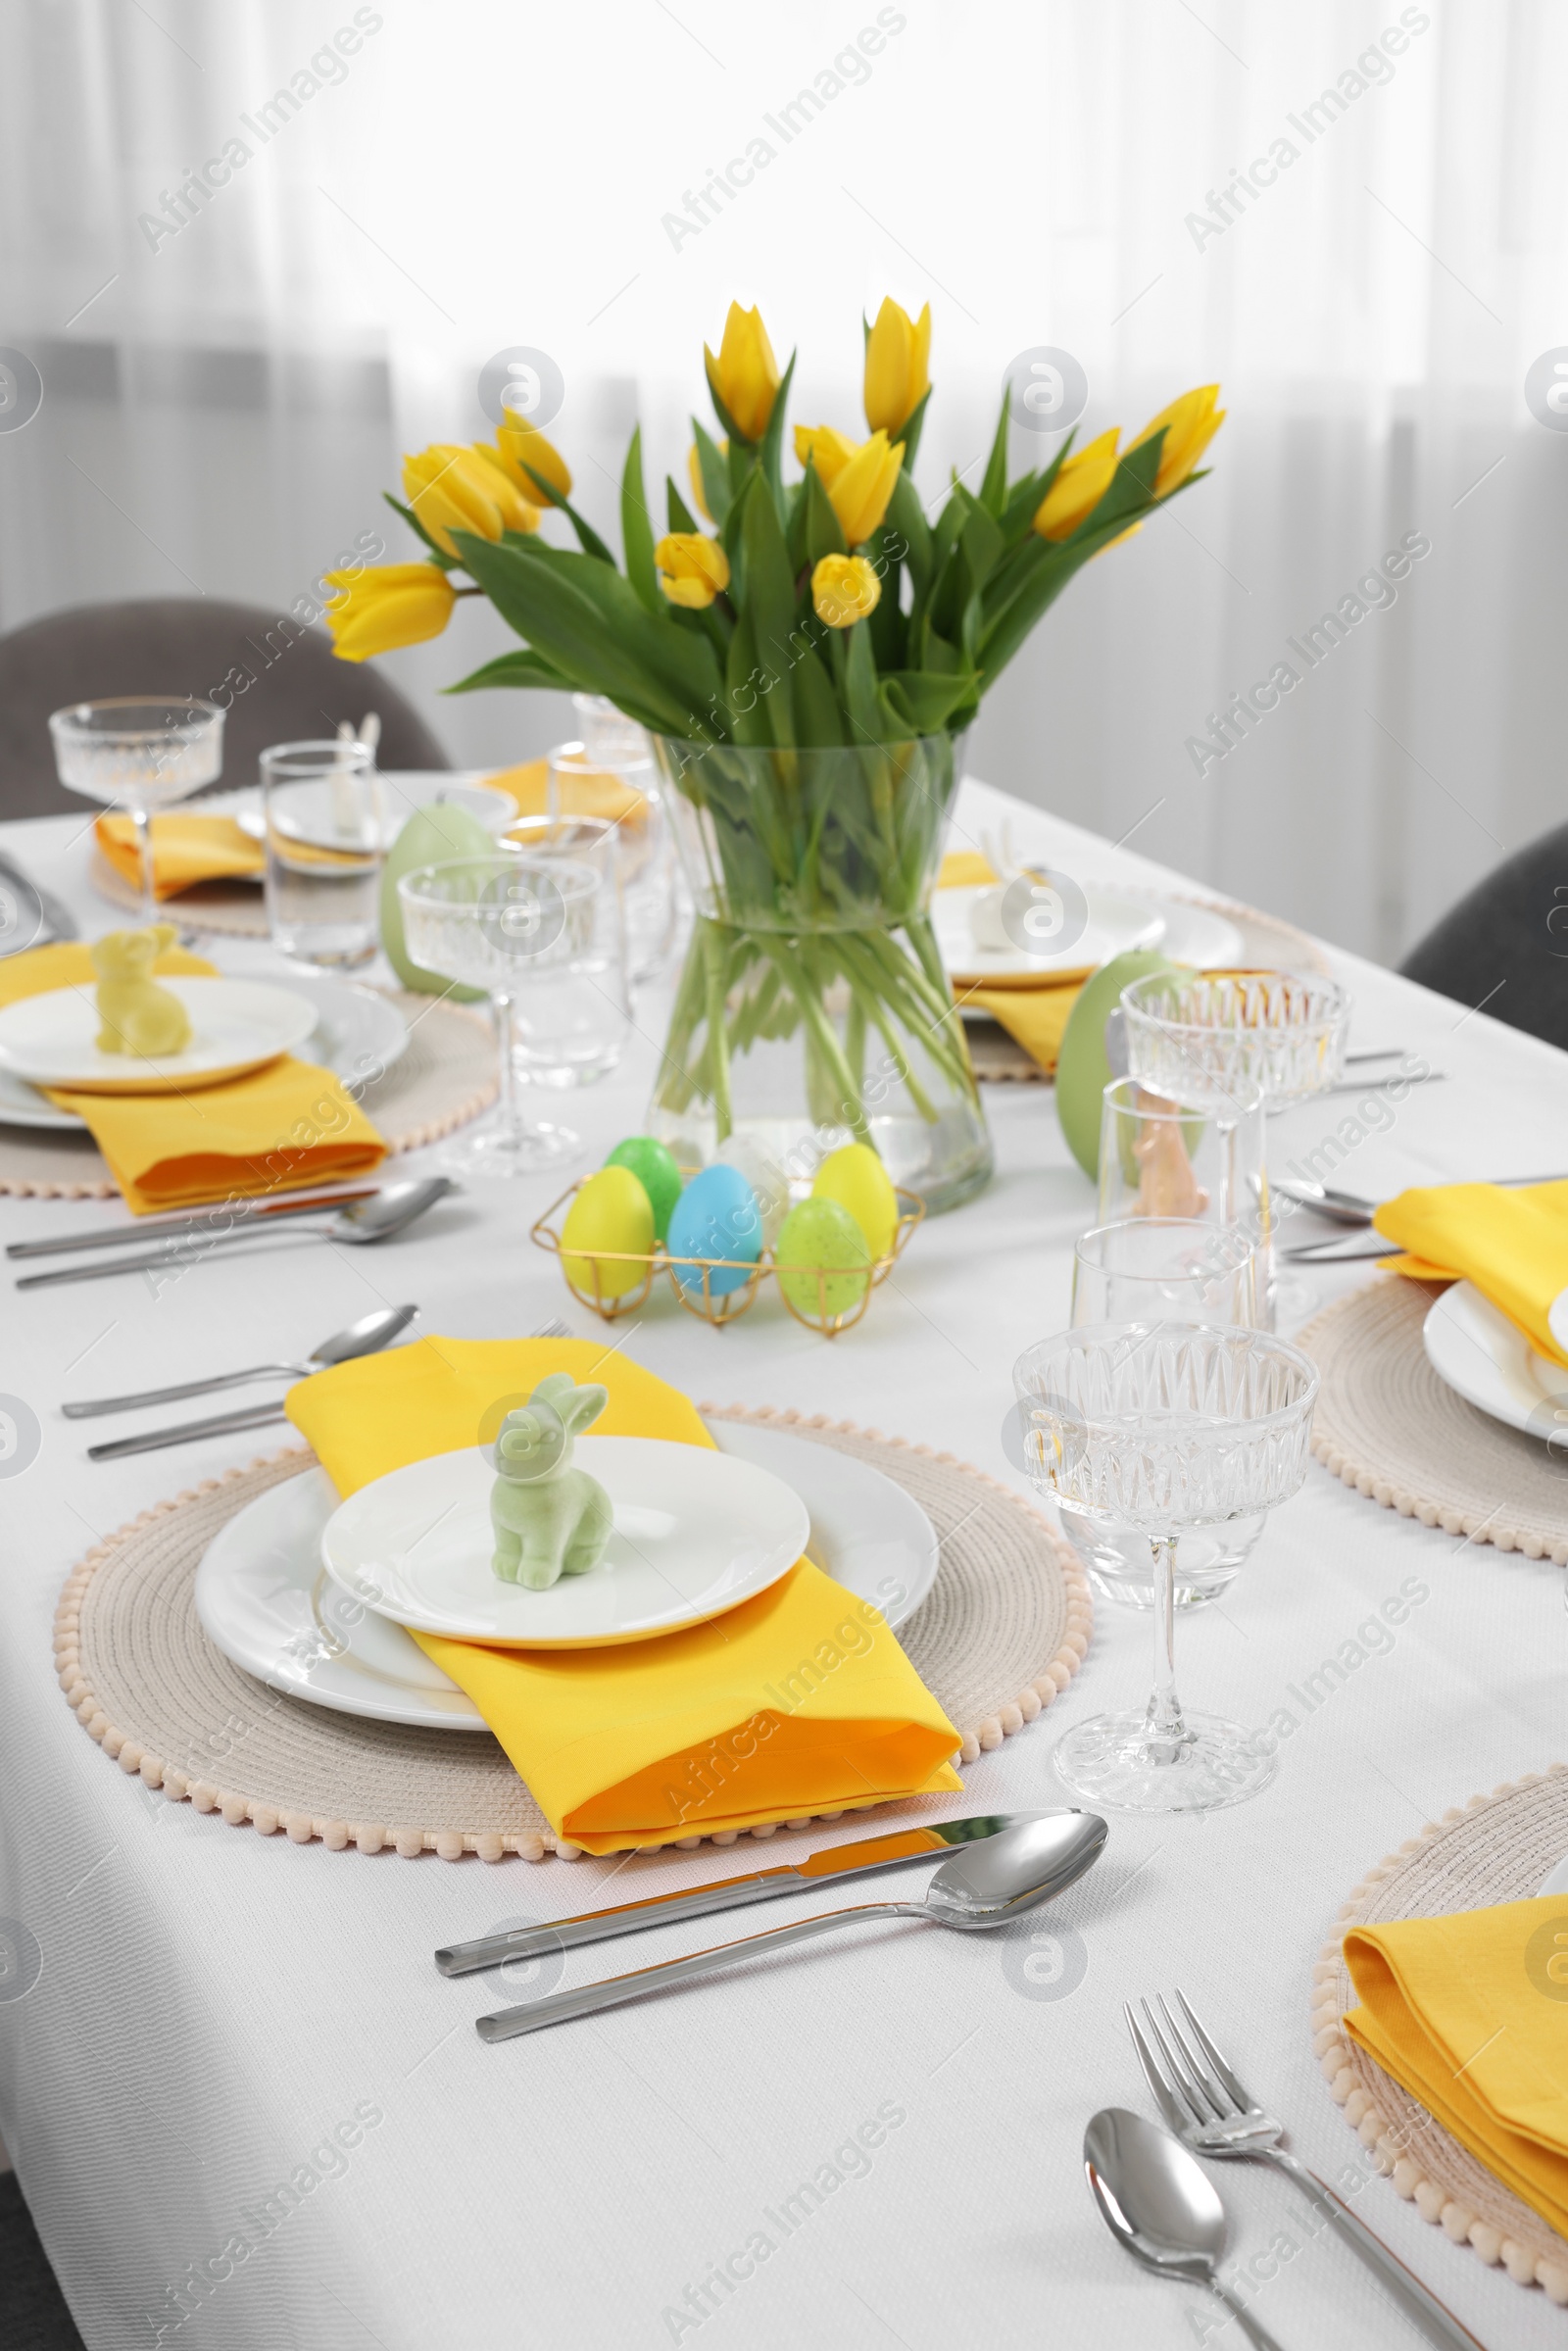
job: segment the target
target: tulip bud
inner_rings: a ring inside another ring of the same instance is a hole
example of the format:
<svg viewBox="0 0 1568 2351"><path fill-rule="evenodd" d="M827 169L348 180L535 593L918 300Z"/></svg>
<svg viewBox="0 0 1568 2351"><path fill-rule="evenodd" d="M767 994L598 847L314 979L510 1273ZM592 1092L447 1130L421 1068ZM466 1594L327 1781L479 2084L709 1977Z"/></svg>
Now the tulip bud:
<svg viewBox="0 0 1568 2351"><path fill-rule="evenodd" d="M1054 480L1033 516L1033 529L1048 541L1058 542L1069 537L1099 505L1110 485L1117 466L1118 426L1064 459Z"/></svg>
<svg viewBox="0 0 1568 2351"><path fill-rule="evenodd" d="M730 565L720 542L695 533L674 533L662 538L655 550L655 561L663 594L673 604L688 609L705 609L730 582Z"/></svg>
<svg viewBox="0 0 1568 2351"><path fill-rule="evenodd" d="M573 480L567 465L543 432L522 420L501 426L497 433L497 448L484 444L478 445L487 458L500 463L522 496L537 508L545 502L532 474L537 473L563 497L569 496Z"/></svg>
<svg viewBox="0 0 1568 2351"><path fill-rule="evenodd" d="M1227 414L1217 409L1218 384L1200 387L1178 398L1151 420L1130 446L1134 450L1152 438L1163 426L1166 430L1153 489L1155 499L1163 499L1187 480Z"/></svg>
<svg viewBox="0 0 1568 2351"><path fill-rule="evenodd" d="M871 563L861 557L831 554L820 559L812 571L811 588L814 612L829 627L843 629L870 615L880 600L881 583Z"/></svg>
<svg viewBox="0 0 1568 2351"><path fill-rule="evenodd" d="M337 658L357 661L433 638L442 632L450 619L456 593L446 573L434 563L413 563L364 570L327 572L323 577L335 594L324 612Z"/></svg>
<svg viewBox="0 0 1568 2351"><path fill-rule="evenodd" d="M405 458L403 479L410 505L421 525L443 552L457 559L459 552L451 533L457 528L496 542L507 528L525 533L537 527L538 512L526 502L499 464L469 446L436 444L416 457Z"/></svg>
<svg viewBox="0 0 1568 2351"><path fill-rule="evenodd" d="M759 442L767 427L781 377L759 308L747 312L731 302L717 358L705 344L705 360L710 383L739 433L749 442Z"/></svg>
<svg viewBox="0 0 1568 2351"><path fill-rule="evenodd" d="M891 297L883 300L866 344L863 398L867 423L892 435L906 422L929 388L928 365L931 329L930 308L925 305L916 322Z"/></svg>
<svg viewBox="0 0 1568 2351"><path fill-rule="evenodd" d="M829 486L855 455L858 445L832 426L808 427L798 424L794 430L794 444L797 461L804 466L810 462L824 486Z"/></svg>
<svg viewBox="0 0 1568 2351"><path fill-rule="evenodd" d="M864 443L857 446L830 427L797 428L796 446L803 463L808 455L823 484L848 545L852 548L869 538L882 522L902 469L904 443L889 445L887 433L879 429Z"/></svg>

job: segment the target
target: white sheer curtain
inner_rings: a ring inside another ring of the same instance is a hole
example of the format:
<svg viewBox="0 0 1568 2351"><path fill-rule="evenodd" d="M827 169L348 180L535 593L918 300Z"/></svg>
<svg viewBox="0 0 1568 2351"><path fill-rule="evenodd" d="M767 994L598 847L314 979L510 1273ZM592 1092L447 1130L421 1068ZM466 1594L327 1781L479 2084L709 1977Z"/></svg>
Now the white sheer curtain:
<svg viewBox="0 0 1568 2351"><path fill-rule="evenodd" d="M404 447L485 432L477 370L506 345L547 351L565 384L555 425L590 518L612 535L623 441L640 416L653 471L682 469L702 362L732 295L761 303L777 348L801 347L795 415L858 424L859 315L886 294L934 307L936 398L918 471L928 496L983 451L1006 363L1030 345L1065 347L1088 371L1084 433L1143 418L1187 384L1220 379L1229 411L1207 481L1078 581L990 699L970 750L978 773L1368 952L1393 957L1487 864L1562 814L1554 707L1568 440L1531 413L1525 373L1568 332L1562 155L1568 22L1551 0L1348 0L1289 11L1268 0L989 0L991 4L590 0L554 12L484 0L9 0L0 107L7 343L33 356L46 385L40 415L0 439L0 623L94 596L200 592L288 607L364 531L413 552L381 499ZM389 661L461 760L521 756L564 730L545 697L437 695L504 640L490 614L465 607L448 637ZM1226 749L1210 718L1284 661L1300 680ZM1410 535L1431 545L1392 589L1356 585ZM1344 637L1310 668L1287 642L1338 609Z"/></svg>

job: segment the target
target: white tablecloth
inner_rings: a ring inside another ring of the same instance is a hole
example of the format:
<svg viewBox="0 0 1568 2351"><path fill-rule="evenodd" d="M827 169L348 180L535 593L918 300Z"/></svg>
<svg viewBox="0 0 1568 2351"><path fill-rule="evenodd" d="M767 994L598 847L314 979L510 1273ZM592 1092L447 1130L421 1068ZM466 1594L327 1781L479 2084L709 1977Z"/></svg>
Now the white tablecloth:
<svg viewBox="0 0 1568 2351"><path fill-rule="evenodd" d="M437 1943L756 1865L754 1843L663 1860L456 1866L296 1847L165 1801L119 1772L74 1720L50 1666L52 1611L72 1562L152 1503L272 1446L253 1434L94 1468L58 1400L300 1350L388 1295L421 1301L426 1329L476 1338L520 1334L556 1313L588 1330L526 1230L550 1192L545 1183L480 1189L381 1253L271 1244L270 1265L219 1253L155 1299L132 1278L3 1298L0 1389L29 1400L44 1425L41 1457L0 1490L5 1644L0 1652L0 1911L37 1940L42 1972L24 1998L0 1999L0 2129L91 2351L166 2342L249 2351L700 2345L1151 2345L1201 2339L1218 2307L1140 2274L1114 2249L1085 2191L1080 2139L1097 2106L1148 2104L1121 2020L1121 2000L1181 1983L1314 2166L1333 2178L1358 2154L1310 2054L1308 1974L1340 1901L1371 1864L1446 1807L1559 1757L1565 1642L1561 1573L1402 1521L1314 1468L1225 1601L1179 1626L1180 1685L1192 1702L1259 1724L1395 1592L1412 1601L1406 1621L1284 1744L1277 1781L1257 1801L1201 1821L1115 1821L1102 1864L1038 1924L1056 1943L959 1937L902 1923L860 1930L668 1997L493 2049L473 2034L496 1979L441 1980L430 1962ZM639 1360L699 1397L823 1411L939 1445L1008 1477L1000 1440L1015 1353L1064 1322L1071 1245L1094 1211L1044 1087L989 1089L999 1174L979 1202L926 1226L862 1328L829 1345L765 1306L723 1335L656 1302L628 1342ZM1568 1061L1544 1046L1346 956L1358 1044L1417 1048L1451 1078L1411 1093L1392 1130L1358 1146L1343 1180L1371 1193L1437 1178L1544 1171L1565 1164ZM1236 2169L1221 2181L1249 2292L1284 2346L1416 2340L1285 2181ZM1148 1689L1148 1621L1102 1605L1086 1668L1057 1707L965 1773L964 1811L1059 1802L1050 1752L1063 1727ZM1447 2240L1375 2179L1360 2209L1493 2346L1557 2343L1564 2318ZM968 785L959 835L1010 808L1018 842L1083 874L1172 879L1138 858ZM114 917L90 893L79 821L8 826L6 842L96 930ZM640 1044L617 1078L570 1104L597 1154L642 1122L662 1006L648 1003ZM2 1200L3 1238L123 1218L120 1204ZM570 1960L570 1981L696 1946L679 1930ZM1351 1106L1325 1101L1275 1125L1280 1159L1309 1147ZM843 1836L846 1825L769 1844L767 1860ZM1321 1298L1366 1275L1341 1267L1317 1276ZM255 965L262 951L220 946L228 966Z"/></svg>

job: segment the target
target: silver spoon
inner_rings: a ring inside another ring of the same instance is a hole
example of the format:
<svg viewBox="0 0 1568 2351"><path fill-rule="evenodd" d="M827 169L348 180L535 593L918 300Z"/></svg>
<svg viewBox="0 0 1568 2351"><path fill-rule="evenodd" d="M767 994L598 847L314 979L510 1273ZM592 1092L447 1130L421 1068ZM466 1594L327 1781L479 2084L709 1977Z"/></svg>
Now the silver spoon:
<svg viewBox="0 0 1568 2351"><path fill-rule="evenodd" d="M931 1879L922 1903L889 1902L852 1906L478 2018L475 2027L481 2038L492 2043L632 2000L651 1990L684 1982L765 1950L777 1949L848 1924L877 1918L911 1918L967 1932L999 1927L1068 1887L1096 1862L1108 1835L1106 1822L1095 1814L1077 1812L1047 1816L967 1846L944 1863Z"/></svg>
<svg viewBox="0 0 1568 2351"><path fill-rule="evenodd" d="M276 1376L306 1377L318 1370L380 1350L398 1337L418 1314L418 1306L408 1304L399 1307L376 1309L316 1347L304 1360L274 1362L150 1391L105 1398L65 1402L61 1408L64 1417L75 1419L163 1404Z"/></svg>
<svg viewBox="0 0 1568 2351"><path fill-rule="evenodd" d="M339 1211L325 1226L293 1221L286 1230L293 1236L358 1245L369 1245L393 1238L443 1198L462 1189L452 1177L440 1176L391 1186ZM125 1272L138 1272L194 1263L211 1251L237 1241L255 1241L260 1237L253 1226L241 1222L228 1233L199 1236L136 1254L71 1266L20 1278L14 1287L20 1291L85 1280Z"/></svg>
<svg viewBox="0 0 1568 2351"><path fill-rule="evenodd" d="M1109 2107L1094 2115L1084 2134L1084 2162L1090 2189L1112 2235L1138 2261L1160 2276L1204 2285L1227 2309L1258 2351L1281 2351L1275 2339L1233 2295L1217 2272L1226 2237L1226 2216L1220 2198L1194 2156L1169 2132L1130 2110Z"/></svg>

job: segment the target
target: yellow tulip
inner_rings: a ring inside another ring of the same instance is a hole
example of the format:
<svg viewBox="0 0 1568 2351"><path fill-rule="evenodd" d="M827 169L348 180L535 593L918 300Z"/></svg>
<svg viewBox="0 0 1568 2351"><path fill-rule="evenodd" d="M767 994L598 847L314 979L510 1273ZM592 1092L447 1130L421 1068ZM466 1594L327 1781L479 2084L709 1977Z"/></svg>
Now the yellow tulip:
<svg viewBox="0 0 1568 2351"><path fill-rule="evenodd" d="M337 658L357 661L439 636L450 619L456 593L447 574L437 564L410 563L368 570L328 572L323 576L335 595L325 613Z"/></svg>
<svg viewBox="0 0 1568 2351"><path fill-rule="evenodd" d="M717 358L705 344L705 358L709 380L738 431L750 442L759 441L767 427L780 382L780 373L759 308L746 312L731 301Z"/></svg>
<svg viewBox="0 0 1568 2351"><path fill-rule="evenodd" d="M457 528L496 542L506 527L525 533L538 527L538 510L526 502L503 469L468 446L438 444L404 462L403 480L409 503L420 523L442 551L456 558L460 554L451 533Z"/></svg>
<svg viewBox="0 0 1568 2351"><path fill-rule="evenodd" d="M929 388L928 365L931 329L930 305L924 307L917 321L911 321L905 310L890 298L884 299L866 344L863 398L867 424L894 433L906 422Z"/></svg>
<svg viewBox="0 0 1568 2351"><path fill-rule="evenodd" d="M843 444L851 453L839 463L837 450L827 450L832 478L823 477L825 488L849 547L853 548L872 536L883 520L903 465L904 443L890 445L885 431L877 430L863 445ZM819 471L830 428L818 428L812 436L812 458ZM833 442L842 442L842 436L832 435Z"/></svg>
<svg viewBox="0 0 1568 2351"><path fill-rule="evenodd" d="M812 571L811 584L813 608L818 618L831 628L847 628L873 612L880 599L881 583L871 563L861 557L831 554L820 559Z"/></svg>
<svg viewBox="0 0 1568 2351"><path fill-rule="evenodd" d="M810 461L824 487L830 486L856 454L858 445L831 426L807 427L798 424L794 429L794 444L797 460L804 466Z"/></svg>
<svg viewBox="0 0 1568 2351"><path fill-rule="evenodd" d="M1035 514L1032 528L1046 540L1055 542L1067 539L1096 509L1109 487L1116 468L1119 428L1113 428L1066 458Z"/></svg>
<svg viewBox="0 0 1568 2351"><path fill-rule="evenodd" d="M1130 447L1138 448L1164 426L1166 430L1154 486L1154 496L1161 500L1186 481L1225 417L1226 412L1217 410L1218 384L1200 387L1183 395L1152 418Z"/></svg>
<svg viewBox="0 0 1568 2351"><path fill-rule="evenodd" d="M660 540L654 553L662 592L671 603L687 609L702 609L711 605L716 595L730 584L730 565L720 543L697 533L673 533Z"/></svg>
<svg viewBox="0 0 1568 2351"><path fill-rule="evenodd" d="M698 445L694 442L688 456L688 470L695 505L702 517L711 524L714 519L708 505L704 485ZM717 443L720 454L727 455L729 445L726 437Z"/></svg>
<svg viewBox="0 0 1568 2351"><path fill-rule="evenodd" d="M545 502L528 469L539 474L563 497L569 496L573 479L565 462L542 431L523 421L499 427L497 438L500 463L523 497L537 507ZM482 454L496 462L497 449L480 443Z"/></svg>

